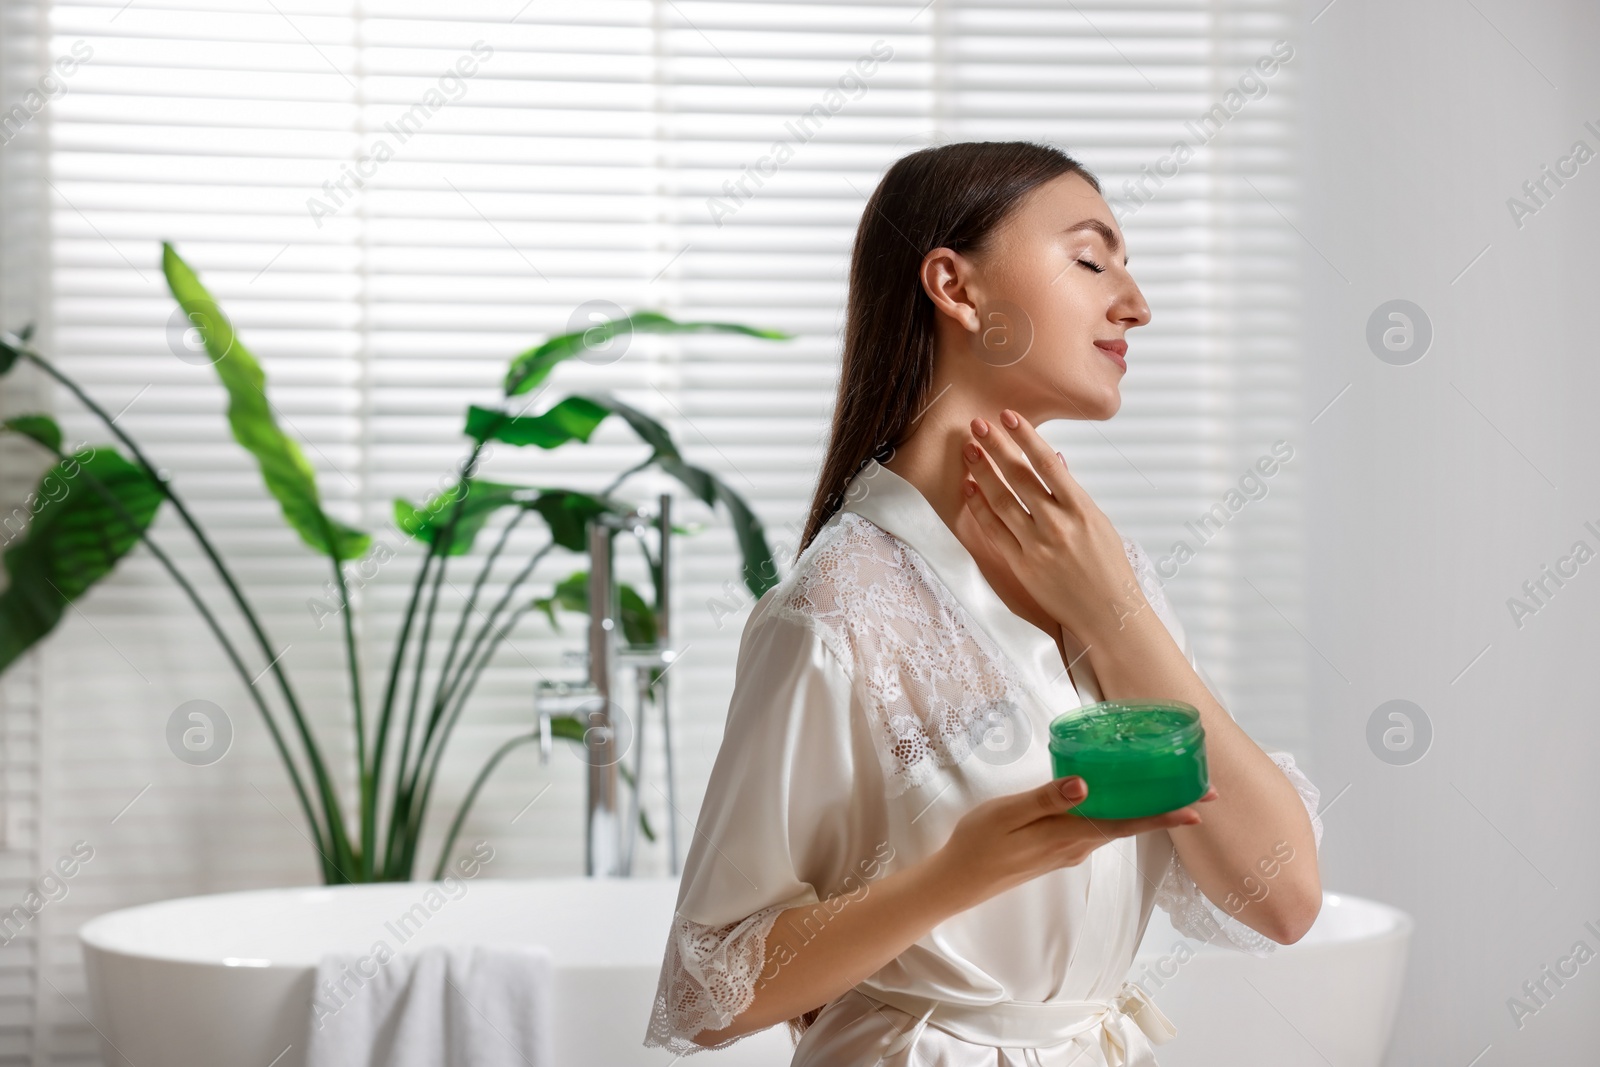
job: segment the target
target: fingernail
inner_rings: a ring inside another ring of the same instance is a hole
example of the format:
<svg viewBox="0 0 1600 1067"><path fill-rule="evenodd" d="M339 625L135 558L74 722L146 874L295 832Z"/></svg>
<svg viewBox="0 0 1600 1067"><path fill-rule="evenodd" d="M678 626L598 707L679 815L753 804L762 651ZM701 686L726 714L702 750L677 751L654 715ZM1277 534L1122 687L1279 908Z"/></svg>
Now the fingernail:
<svg viewBox="0 0 1600 1067"><path fill-rule="evenodd" d="M969 442L965 445L963 450L966 457L969 462L976 462L981 458L981 454L976 445Z"/></svg>
<svg viewBox="0 0 1600 1067"><path fill-rule="evenodd" d="M977 488L976 484L970 481L968 481L963 483L963 492L965 496L970 497L976 493Z"/></svg>
<svg viewBox="0 0 1600 1067"><path fill-rule="evenodd" d="M1018 415L1009 409L1005 409L1002 413L1002 421L1008 428L1015 429L1020 425Z"/></svg>
<svg viewBox="0 0 1600 1067"><path fill-rule="evenodd" d="M986 436L989 432L990 428L987 422L981 418L975 418L972 425L976 435L981 437Z"/></svg>
<svg viewBox="0 0 1600 1067"><path fill-rule="evenodd" d="M1061 452L1057 451L1056 454L1063 464L1064 466L1066 461L1065 461L1064 457Z"/></svg>
<svg viewBox="0 0 1600 1067"><path fill-rule="evenodd" d="M1059 788L1064 796L1071 796L1075 794L1082 779L1076 776L1071 776L1060 779L1059 784Z"/></svg>

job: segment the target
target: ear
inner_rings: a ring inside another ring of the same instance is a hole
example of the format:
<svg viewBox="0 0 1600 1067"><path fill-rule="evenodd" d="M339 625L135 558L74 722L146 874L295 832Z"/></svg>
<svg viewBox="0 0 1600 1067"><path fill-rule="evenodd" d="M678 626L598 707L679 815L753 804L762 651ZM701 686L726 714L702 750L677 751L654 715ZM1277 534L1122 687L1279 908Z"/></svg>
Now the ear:
<svg viewBox="0 0 1600 1067"><path fill-rule="evenodd" d="M968 291L973 272L973 263L960 254L946 247L940 247L929 252L923 259L920 269L920 280L923 288L938 311L971 333L978 333L980 321L976 305L976 295Z"/></svg>

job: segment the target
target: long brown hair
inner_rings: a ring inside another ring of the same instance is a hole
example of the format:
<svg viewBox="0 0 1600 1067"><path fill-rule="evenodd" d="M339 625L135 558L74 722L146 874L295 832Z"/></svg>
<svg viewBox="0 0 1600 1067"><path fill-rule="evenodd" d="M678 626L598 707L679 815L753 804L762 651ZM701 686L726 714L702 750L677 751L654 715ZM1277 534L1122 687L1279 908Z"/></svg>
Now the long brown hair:
<svg viewBox="0 0 1600 1067"><path fill-rule="evenodd" d="M1098 193L1099 181L1070 156L1053 147L1024 142L966 142L926 148L899 159L889 168L866 205L853 245L840 380L829 442L799 552L803 551L840 506L849 481L871 459L887 460L927 401L935 355L934 309L920 282L920 262L929 251L943 246L967 254L975 251L1028 192L1063 173L1079 173ZM796 1043L823 1010L820 1006L787 1021Z"/></svg>
<svg viewBox="0 0 1600 1067"><path fill-rule="evenodd" d="M841 505L850 480L871 459L887 460L928 400L935 356L934 306L920 284L922 257L939 246L963 253L974 253L1025 195L1038 186L1065 173L1079 173L1098 193L1099 181L1079 163L1057 148L1026 142L963 142L921 149L893 163L866 204L855 238L851 262L840 379L830 438L797 557Z"/></svg>

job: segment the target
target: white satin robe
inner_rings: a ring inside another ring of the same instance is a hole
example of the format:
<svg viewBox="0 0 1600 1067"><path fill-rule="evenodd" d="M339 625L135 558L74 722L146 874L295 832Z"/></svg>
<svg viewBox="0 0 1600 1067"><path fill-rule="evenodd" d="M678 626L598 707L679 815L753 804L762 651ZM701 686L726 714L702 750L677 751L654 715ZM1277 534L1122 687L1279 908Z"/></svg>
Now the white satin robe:
<svg viewBox="0 0 1600 1067"><path fill-rule="evenodd" d="M1006 608L970 556L914 485L872 462L851 483L844 507L827 524L787 578L758 602L744 628L726 728L688 855L645 1044L688 1055L702 1050L691 1035L727 1026L785 961L765 954L765 939L780 911L817 904L800 928L804 938L871 891L872 879L920 860L944 844L959 816L984 800L1033 788L1051 779L1047 724L1055 716L1101 699L1086 657L1075 664L1076 687L1051 637ZM860 985L831 1001L798 1043L791 1067L1067 1067L1144 1067L1157 1063L1151 1048L1176 1034L1171 1024L1127 974L1153 905L1169 910L1180 933L1261 955L1274 944L1206 900L1185 871L1165 830L1100 846L1082 865L1051 871L944 921ZM1124 541L1146 597L1214 695L1141 547ZM1319 848L1318 793L1285 752L1273 754L1310 811Z"/></svg>

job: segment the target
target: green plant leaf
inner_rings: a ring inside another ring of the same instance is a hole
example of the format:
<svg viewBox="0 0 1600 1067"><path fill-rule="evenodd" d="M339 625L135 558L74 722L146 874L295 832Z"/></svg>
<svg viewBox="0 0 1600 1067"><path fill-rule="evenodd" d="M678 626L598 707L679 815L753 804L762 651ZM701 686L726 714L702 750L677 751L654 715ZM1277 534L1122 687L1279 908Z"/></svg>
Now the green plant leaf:
<svg viewBox="0 0 1600 1067"><path fill-rule="evenodd" d="M713 473L676 459L660 459L657 464L663 471L677 479L710 506L719 501L727 508L743 561L742 573L747 587L758 599L769 589L777 584L777 571L760 521L743 497Z"/></svg>
<svg viewBox="0 0 1600 1067"><path fill-rule="evenodd" d="M21 351L6 340L4 336L0 336L0 374L4 374L9 372L21 356Z"/></svg>
<svg viewBox="0 0 1600 1067"><path fill-rule="evenodd" d="M469 482L472 487L450 543L450 556L467 553L490 516L503 507L524 507L539 513L550 530L550 539L570 552L587 552L589 548L588 522L606 511L620 516L633 509L593 495L569 490L542 490L535 486L507 485L497 482ZM434 537L450 520L451 509L462 486L456 485L428 501L426 507L415 507L405 501L395 501L395 525L420 541L432 544Z"/></svg>
<svg viewBox="0 0 1600 1067"><path fill-rule="evenodd" d="M655 611L637 590L626 582L618 586L620 612L624 638L628 644L636 646L651 646L657 642L658 624ZM583 570L569 575L555 586L550 596L532 600L533 606L544 613L554 628L560 629L556 614L557 609L583 614L589 613L588 591L589 571Z"/></svg>
<svg viewBox="0 0 1600 1067"><path fill-rule="evenodd" d="M656 457L681 459L681 454L669 431L659 422L635 408L609 395L593 395L586 398L592 403L622 417L638 437L651 447Z"/></svg>
<svg viewBox="0 0 1600 1067"><path fill-rule="evenodd" d="M686 487L692 494L713 508L720 502L728 510L743 559L743 578L748 589L758 598L777 583L777 573L762 525L743 497L714 474L684 461L668 431L656 420L616 398L602 395L591 395L587 399L623 418L640 438L652 447L654 464Z"/></svg>
<svg viewBox="0 0 1600 1067"><path fill-rule="evenodd" d="M652 607L633 586L623 583L618 588L621 621L625 639L631 646L650 646L656 644L658 637L657 617Z"/></svg>
<svg viewBox="0 0 1600 1067"><path fill-rule="evenodd" d="M527 506L539 512L549 529L553 540L562 547L572 552L587 552L587 525L602 513L624 514L629 509L614 502L589 494L563 489L550 489L544 491Z"/></svg>
<svg viewBox="0 0 1600 1067"><path fill-rule="evenodd" d="M700 321L679 322L659 312L646 310L635 312L622 318L596 324L583 330L555 336L513 358L505 380L504 390L507 397L523 394L542 383L559 363L586 350L606 344L615 338L637 332L663 334L697 332L725 332L772 340L790 339L790 335L776 330L756 328L734 323Z"/></svg>
<svg viewBox="0 0 1600 1067"><path fill-rule="evenodd" d="M523 507L539 513L547 525L555 542L570 551L583 552L587 550L586 525L598 515L608 512L623 514L630 508L593 495L565 489L544 489L473 480L449 549L450 556L467 554L487 520L496 510L509 506ZM395 522L403 532L429 544L448 521L461 486L457 485L431 499L425 507L419 508L399 498L394 503Z"/></svg>
<svg viewBox="0 0 1600 1067"><path fill-rule="evenodd" d="M587 570L574 573L556 584L549 596L532 599L532 606L542 612L555 630L560 631L557 609L587 614Z"/></svg>
<svg viewBox="0 0 1600 1067"><path fill-rule="evenodd" d="M495 440L518 446L532 445L549 450L573 440L586 442L609 412L583 397L567 397L542 414L534 416L511 416L496 410L472 406L469 410L465 433L477 441Z"/></svg>
<svg viewBox="0 0 1600 1067"><path fill-rule="evenodd" d="M370 535L334 520L323 511L314 470L297 444L280 429L265 391L265 376L258 362L235 333L229 320L192 270L168 243L163 243L163 270L172 294L199 331L218 376L229 396L228 419L235 439L256 458L266 488L279 503L286 521L308 546L339 561L362 558L371 543Z"/></svg>
<svg viewBox="0 0 1600 1067"><path fill-rule="evenodd" d="M476 538L491 515L500 508L518 503L518 494L531 495L534 491L521 486L474 480L467 483L469 488L448 547L447 555L458 556L469 553ZM420 509L402 499L395 499L394 514L396 524L403 532L416 539L432 545L438 533L451 521L462 488L459 483L445 492L434 496Z"/></svg>
<svg viewBox="0 0 1600 1067"><path fill-rule="evenodd" d="M581 743L585 741L587 725L574 716L568 715L551 716L550 723L550 733L553 738L566 740Z"/></svg>
<svg viewBox="0 0 1600 1067"><path fill-rule="evenodd" d="M57 423L47 415L33 414L17 416L0 423L0 429L20 434L35 441L53 453L60 453L64 436Z"/></svg>
<svg viewBox="0 0 1600 1067"><path fill-rule="evenodd" d="M26 505L35 515L21 540L7 548L3 559L10 583L0 598L0 672L56 627L68 605L113 569L151 523L163 498L162 490L143 471L114 452L104 448L84 457L70 456L46 471ZM138 524L134 529L84 476L96 478Z"/></svg>

